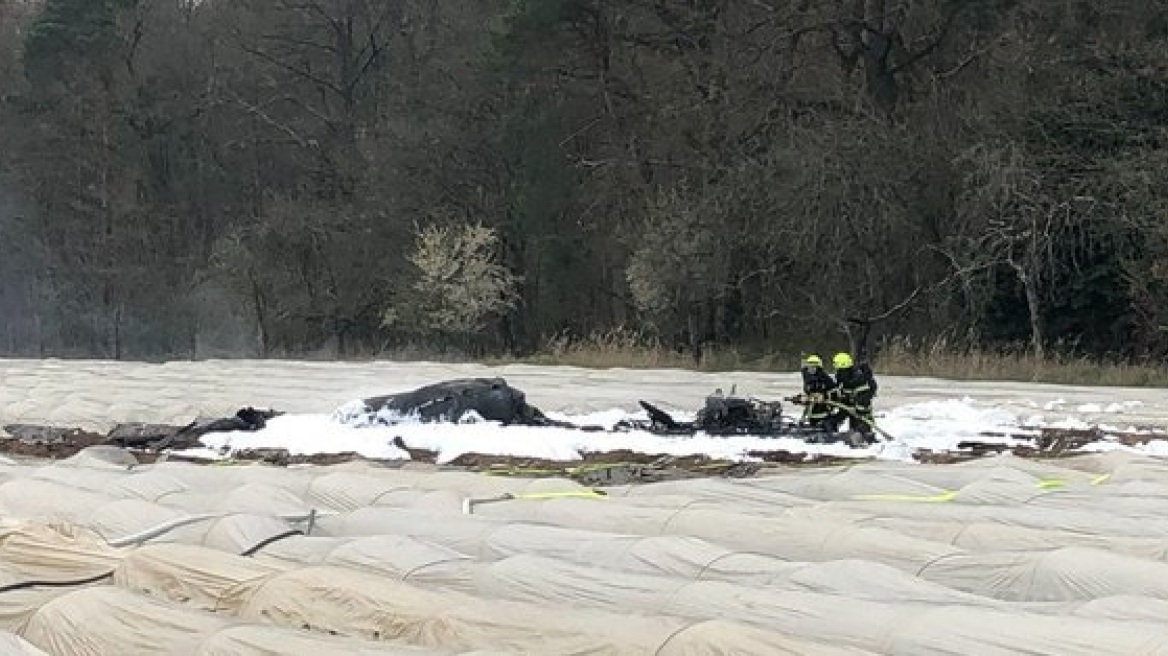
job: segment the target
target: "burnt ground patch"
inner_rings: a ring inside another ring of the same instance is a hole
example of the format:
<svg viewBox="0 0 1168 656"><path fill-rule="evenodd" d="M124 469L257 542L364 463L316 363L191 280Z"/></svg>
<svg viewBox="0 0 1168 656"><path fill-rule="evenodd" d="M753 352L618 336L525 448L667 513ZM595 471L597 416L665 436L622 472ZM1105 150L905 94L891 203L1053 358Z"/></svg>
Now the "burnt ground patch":
<svg viewBox="0 0 1168 656"><path fill-rule="evenodd" d="M142 465L166 459L201 464L262 463L274 466L328 465L357 461L369 462L388 467L400 467L408 463L501 476L568 478L587 485L601 486L707 477L743 478L793 468L841 466L866 460L786 449L747 451L742 459L722 459L701 455L646 454L626 449L602 452L581 451L579 459L561 460L467 452L446 463L439 463L439 452L410 446L399 436L392 443L409 454L409 460L370 459L353 452L294 454L283 448L257 448L234 451L226 460L189 454L181 450L127 447L112 436L76 428L10 423L0 435L0 454L19 458L53 460L67 458L88 447L99 445L123 445ZM915 449L913 459L924 464L951 464L1010 452L1024 458L1057 459L1081 455L1085 446L1109 440L1134 447L1166 436L1162 433L1107 433L1098 428L1078 429L1044 428L1027 433L1007 434L985 433L985 440L966 440L952 450Z"/></svg>

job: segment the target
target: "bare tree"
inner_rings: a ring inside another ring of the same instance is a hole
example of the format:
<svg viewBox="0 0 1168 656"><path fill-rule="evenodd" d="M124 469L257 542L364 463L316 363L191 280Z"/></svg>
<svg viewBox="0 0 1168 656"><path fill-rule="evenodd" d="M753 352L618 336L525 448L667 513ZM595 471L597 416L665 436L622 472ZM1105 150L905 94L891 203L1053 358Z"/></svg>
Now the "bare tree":
<svg viewBox="0 0 1168 656"><path fill-rule="evenodd" d="M979 145L964 153L961 158L967 170L963 194L958 200L958 213L976 225L971 233L953 239L965 252L960 255L951 251L951 257L966 274L1001 264L1008 266L1022 287L1029 318L1032 348L1037 358L1045 357L1044 299L1061 263L1056 253L1059 243L1077 230L1094 199L1088 196L1064 197L1064 192L1052 186L1041 169L1031 162L1021 146L1014 142L999 146Z"/></svg>

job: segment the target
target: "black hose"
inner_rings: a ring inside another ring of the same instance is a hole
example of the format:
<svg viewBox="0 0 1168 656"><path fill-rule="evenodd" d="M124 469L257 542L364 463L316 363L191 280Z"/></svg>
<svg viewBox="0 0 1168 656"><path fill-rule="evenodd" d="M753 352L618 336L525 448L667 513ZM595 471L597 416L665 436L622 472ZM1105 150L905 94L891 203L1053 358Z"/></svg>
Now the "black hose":
<svg viewBox="0 0 1168 656"><path fill-rule="evenodd" d="M98 582L113 577L115 570L110 571L87 578L55 581L49 580L29 580L0 586L0 594L8 592L36 587L72 587L85 585ZM304 535L303 531L296 529L275 535L263 540L244 551L240 555L246 557L251 556L263 548L277 541L296 535Z"/></svg>
<svg viewBox="0 0 1168 656"><path fill-rule="evenodd" d="M304 532L298 529L294 529L270 537L259 542L251 547L240 553L241 556L248 557L253 555L265 547L280 540L297 535L304 535Z"/></svg>
<svg viewBox="0 0 1168 656"><path fill-rule="evenodd" d="M111 570L105 573L82 579L56 581L34 580L26 581L0 586L0 593L35 587L68 587L79 586L97 582L113 576L115 570Z"/></svg>

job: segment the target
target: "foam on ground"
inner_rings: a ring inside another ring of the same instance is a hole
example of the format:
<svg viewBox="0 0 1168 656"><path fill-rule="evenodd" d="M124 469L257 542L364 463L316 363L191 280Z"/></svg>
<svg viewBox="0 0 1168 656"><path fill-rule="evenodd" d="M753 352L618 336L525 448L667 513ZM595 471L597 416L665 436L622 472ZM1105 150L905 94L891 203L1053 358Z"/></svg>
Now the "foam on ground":
<svg viewBox="0 0 1168 656"><path fill-rule="evenodd" d="M663 437L642 432L600 433L554 428L502 427L489 422L432 426L406 421L398 425L357 427L340 422L361 398L404 391L452 377L501 376L527 393L528 401L557 419L611 427L623 418L645 418L637 400L649 400L687 419L717 387L772 400L799 392L798 373L699 373L677 370L589 369L516 365L495 368L468 364L372 362L361 363L225 360L155 364L78 360L0 360L0 424L24 422L104 430L121 421L185 424L196 418L230 415L241 406L272 407L289 413L258 433L209 434L199 455L224 457L241 448L284 448L294 455L353 452L372 458L408 458L408 454L393 444L398 437L408 446L438 451L441 463L470 452L564 460L578 459L580 451L632 450L638 452L740 459L753 450L783 450L849 457L907 459L913 449L949 450L965 439L1011 444L1040 427L1080 428L1123 420L1132 431L1151 425L1168 427L1168 400L1160 390L981 382L955 382L924 378L881 376L876 408L879 426L896 439L893 444L854 450L843 445L809 445L798 439L748 437ZM1095 447L1164 453L1168 446L1155 440L1142 448L1109 443Z"/></svg>

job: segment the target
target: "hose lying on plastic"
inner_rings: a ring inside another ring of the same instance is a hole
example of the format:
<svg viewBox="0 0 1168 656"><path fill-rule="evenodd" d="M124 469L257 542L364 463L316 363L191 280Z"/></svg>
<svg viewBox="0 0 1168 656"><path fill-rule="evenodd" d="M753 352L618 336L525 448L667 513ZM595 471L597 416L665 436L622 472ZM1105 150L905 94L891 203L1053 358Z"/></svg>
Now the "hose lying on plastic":
<svg viewBox="0 0 1168 656"><path fill-rule="evenodd" d="M113 547L122 547L138 545L165 534L175 529L207 520L221 518L224 514L202 514L177 518L137 533L114 540L107 540L108 544Z"/></svg>
<svg viewBox="0 0 1168 656"><path fill-rule="evenodd" d="M297 535L306 535L302 530L294 529L286 532L275 535L261 541L241 552L239 556L250 557L265 547L275 542Z"/></svg>
<svg viewBox="0 0 1168 656"><path fill-rule="evenodd" d="M112 577L115 570L111 570L107 572L86 578L60 581L34 580L24 581L0 586L0 593L35 587L70 587L84 585L97 582Z"/></svg>
<svg viewBox="0 0 1168 656"><path fill-rule="evenodd" d="M106 542L112 547L124 547L138 545L163 535L178 528L203 521L223 518L239 513L209 513L177 518L134 534ZM275 515L278 519L291 523L309 523L309 532L319 514L314 508L306 514L289 514Z"/></svg>
<svg viewBox="0 0 1168 656"><path fill-rule="evenodd" d="M225 515L200 515L177 519L139 533L110 542L111 546L119 547L140 544L176 528ZM116 569L112 569L106 572L85 578L62 580L27 580L0 586L0 594L7 592L37 587L77 587L99 582L113 577ZM298 529L292 529L267 538L242 551L239 556L249 557L270 544L297 535L305 535L305 532ZM316 515L315 510L307 516L281 516L287 521L296 521L291 518L296 517L303 521L312 521Z"/></svg>

